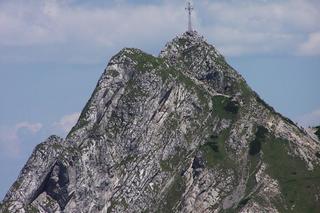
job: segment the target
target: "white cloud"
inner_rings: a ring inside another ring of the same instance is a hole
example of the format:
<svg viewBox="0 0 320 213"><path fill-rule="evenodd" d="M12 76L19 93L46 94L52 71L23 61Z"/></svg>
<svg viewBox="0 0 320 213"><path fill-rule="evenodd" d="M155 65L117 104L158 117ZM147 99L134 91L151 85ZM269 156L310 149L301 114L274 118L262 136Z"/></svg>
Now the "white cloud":
<svg viewBox="0 0 320 213"><path fill-rule="evenodd" d="M311 126L311 127L318 126L320 125L320 109L318 109L311 112L298 117L297 120L299 124L306 127Z"/></svg>
<svg viewBox="0 0 320 213"><path fill-rule="evenodd" d="M127 1L114 1L106 6L96 6L92 3L81 4L71 0L50 0L42 1L32 0L26 1L15 0L0 2L0 47L10 47L10 50L0 56L4 61L13 60L13 58L35 60L42 60L41 55L47 60L58 58L58 60L77 62L90 61L99 61L106 55L106 51L114 51L126 46L132 46L144 49L161 48L164 42L174 35L183 32L186 28L186 14L184 10L184 1L176 0L166 0L159 3L138 4ZM318 23L320 19L320 2L315 0L283 0L261 1L254 0L232 1L214 1L204 0L195 2L195 18L196 28L207 37L210 42L214 43L228 55L254 54L258 53L285 54L291 54L310 51L314 54L319 54L318 49L314 50L312 45L319 40L312 33L320 31L320 27ZM21 53L21 48L28 48L29 54L20 54L15 52L10 55L11 48L18 48ZM310 38L307 42L303 39L310 34ZM111 52L107 54L116 54ZM33 48L32 52L29 47Z"/></svg>
<svg viewBox="0 0 320 213"><path fill-rule="evenodd" d="M43 125L40 123L33 123L25 121L24 122L20 122L12 126L0 126L0 154L5 154L9 156L19 156L25 151L22 143L28 135L36 136L43 128ZM72 114L64 116L58 121L53 124L49 129L51 135L52 131L57 133L63 135L67 134L73 126L74 126L80 115L80 113L72 113Z"/></svg>
<svg viewBox="0 0 320 213"><path fill-rule="evenodd" d="M35 134L44 126L40 123L34 123L24 122L20 122L22 123L18 123L15 127L16 132L17 131L24 128L28 130L33 134Z"/></svg>
<svg viewBox="0 0 320 213"><path fill-rule="evenodd" d="M77 6L73 4L69 4L65 1L31 1L24 3L20 1L13 1L13 3L3 4L2 7L3 12L0 19L1 35L3 38L0 42L6 45L26 45L69 42L79 42L84 41L106 46L110 46L124 38L130 38L135 39L138 35L140 40L145 37L159 37L163 31L171 31L178 27L184 15L183 9L179 12L172 4L164 5L142 5L138 6L122 4L120 7L117 3L111 7L98 8L85 6Z"/></svg>
<svg viewBox="0 0 320 213"><path fill-rule="evenodd" d="M207 1L205 3L205 8L200 8L205 12L204 19L211 20L211 24L204 24L200 29L210 35L215 42L221 47L223 52L229 55L235 55L251 53L292 54L296 53L299 49L299 44L303 42L303 37L310 32L320 29L318 22L320 19L320 6L319 2L312 0L288 0L282 1L278 0L270 1L258 1L254 0L234 1Z"/></svg>
<svg viewBox="0 0 320 213"><path fill-rule="evenodd" d="M2 154L5 153L10 155L17 156L21 153L21 139L19 136L19 131L24 129L34 135L36 134L42 129L43 125L40 123L21 122L11 127L5 126L1 126L0 129L0 149Z"/></svg>
<svg viewBox="0 0 320 213"><path fill-rule="evenodd" d="M4 3L0 3L0 50L7 54L0 54L0 60L7 62L52 61L61 61L71 63L94 63L101 62L106 55L110 56L116 53L116 51L126 46L144 48L148 48L156 44L162 46L164 42L178 32L182 32L186 25L180 21L185 20L184 6L178 7L173 3L157 5L148 4L136 6L132 4L122 3L117 4L107 7L97 7L71 4L66 1L11 1Z"/></svg>
<svg viewBox="0 0 320 213"><path fill-rule="evenodd" d="M320 30L319 32L311 33L308 38L308 40L300 45L300 51L299 53L303 55L320 55Z"/></svg>
<svg viewBox="0 0 320 213"><path fill-rule="evenodd" d="M77 112L72 114L63 116L59 121L54 123L53 127L63 134L67 134L76 123L80 115L81 114Z"/></svg>

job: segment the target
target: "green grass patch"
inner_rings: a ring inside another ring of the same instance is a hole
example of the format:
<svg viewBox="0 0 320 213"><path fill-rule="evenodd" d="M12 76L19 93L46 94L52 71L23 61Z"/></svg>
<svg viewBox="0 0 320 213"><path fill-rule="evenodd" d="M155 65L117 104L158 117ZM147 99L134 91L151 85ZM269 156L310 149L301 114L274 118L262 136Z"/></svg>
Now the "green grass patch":
<svg viewBox="0 0 320 213"><path fill-rule="evenodd" d="M161 77L162 81L165 82L169 79L173 80L175 79L180 83L185 84L183 85L187 88L186 89L194 91L197 95L202 104L207 106L207 100L208 98L203 88L194 83L194 81L185 75L180 71L174 68L175 67L170 67L166 64L164 59L152 56L141 51L136 49L128 49L132 52L130 54L126 53L128 57L129 57L137 63L136 66L137 71L143 73L149 71L154 70L157 75Z"/></svg>
<svg viewBox="0 0 320 213"><path fill-rule="evenodd" d="M251 198L255 198L254 194L252 194L253 190L255 189L257 185L256 178L255 176L259 168L259 164L261 163L261 159L260 152L262 148L262 146L265 141L266 137L268 133L268 130L262 126L258 126L257 129L254 140L250 142L249 146L248 159L248 178L246 184L246 193L245 191L246 196L250 196ZM241 206L240 202L239 205Z"/></svg>
<svg viewBox="0 0 320 213"><path fill-rule="evenodd" d="M188 43L190 43L188 39L183 38L179 38L178 43L180 45L184 46Z"/></svg>
<svg viewBox="0 0 320 213"><path fill-rule="evenodd" d="M14 182L13 187L15 190L18 190L21 185L21 181L19 180L18 180Z"/></svg>
<svg viewBox="0 0 320 213"><path fill-rule="evenodd" d="M161 77L163 82L164 82L174 74L176 72L172 69L174 68L167 67L166 63L165 63L164 59L152 56L152 55L143 52L139 50L133 49L132 48L132 53L131 53L127 56L129 57L136 62L135 68L140 72L144 73L148 71L155 70L157 74Z"/></svg>
<svg viewBox="0 0 320 213"><path fill-rule="evenodd" d="M219 57L215 59L215 63L223 69L226 70L230 68L231 68L229 64L228 64L223 56L219 56Z"/></svg>
<svg viewBox="0 0 320 213"><path fill-rule="evenodd" d="M52 145L53 149L58 150L63 148L62 144L55 143Z"/></svg>
<svg viewBox="0 0 320 213"><path fill-rule="evenodd" d="M235 166L233 161L228 157L225 145L229 132L229 130L225 130L220 133L220 135L210 135L208 139L207 137L207 141L204 145L200 146L200 150L202 151L205 161L207 167L212 168L213 168L218 165L224 168L234 168Z"/></svg>
<svg viewBox="0 0 320 213"><path fill-rule="evenodd" d="M304 212L313 213L319 212L320 207L320 203L317 197L320 193L320 168L315 168L314 172L308 170L304 161L298 158L288 154L289 148L288 141L269 137L262 146L263 153L263 160L269 165L267 171L271 176L279 181L282 196L289 209L284 209L284 205L279 203L279 201L274 201L278 206L280 212L298 212L296 213Z"/></svg>
<svg viewBox="0 0 320 213"><path fill-rule="evenodd" d="M89 100L86 104L84 108L83 108L79 118L76 124L77 125L74 125L69 133L68 132L67 138L73 134L71 133L73 133L79 129L82 128L88 124L89 124L89 121L86 120L86 115L89 110L90 106L95 95L101 88L100 88L99 84L97 84Z"/></svg>
<svg viewBox="0 0 320 213"><path fill-rule="evenodd" d="M250 102L250 98L252 97L254 93L245 81L241 80L240 80L235 87L235 91L234 91L235 93L241 91L241 94L243 101L244 99L244 103L248 103Z"/></svg>
<svg viewBox="0 0 320 213"><path fill-rule="evenodd" d="M174 212L174 207L179 203L177 202L181 201L181 198L186 188L186 184L184 179L181 175L177 174L174 179L174 180L170 186L163 200L161 201L159 210L157 211L163 213L167 213Z"/></svg>
<svg viewBox="0 0 320 213"><path fill-rule="evenodd" d="M10 204L6 203L0 203L0 212L5 213L10 213L10 211L8 209L8 205Z"/></svg>
<svg viewBox="0 0 320 213"><path fill-rule="evenodd" d="M138 97L143 97L147 96L147 93L141 88L139 84L135 83L138 82L138 81L133 78L128 81L126 85L126 92L128 99L133 100L134 100Z"/></svg>
<svg viewBox="0 0 320 213"><path fill-rule="evenodd" d="M149 68L159 67L159 66L164 64L164 63L163 59L156 57L153 56L149 54L147 54L139 50L134 49L130 50L134 53L129 54L129 57L135 61L137 62L136 67L138 70L143 72L148 71L151 69Z"/></svg>
<svg viewBox="0 0 320 213"><path fill-rule="evenodd" d="M233 119L238 112L239 110L239 105L237 102L230 100L230 98L223 96L214 96L212 99L213 108L213 112L221 118Z"/></svg>
<svg viewBox="0 0 320 213"><path fill-rule="evenodd" d="M237 207L239 209L243 208L251 199L252 198L249 197L242 199L239 203Z"/></svg>
<svg viewBox="0 0 320 213"><path fill-rule="evenodd" d="M37 213L40 211L38 209L30 204L31 205L28 205L26 209L28 213Z"/></svg>
<svg viewBox="0 0 320 213"><path fill-rule="evenodd" d="M202 151L203 152L205 161L207 166L211 168L215 166L220 162L221 163L225 158L224 145L224 141L222 141L222 139L217 136L213 135L211 135L207 140L207 142L202 146L200 148Z"/></svg>
<svg viewBox="0 0 320 213"><path fill-rule="evenodd" d="M109 69L108 74L111 75L113 77L117 77L119 74L120 73L116 70L112 70L114 69L110 70Z"/></svg>

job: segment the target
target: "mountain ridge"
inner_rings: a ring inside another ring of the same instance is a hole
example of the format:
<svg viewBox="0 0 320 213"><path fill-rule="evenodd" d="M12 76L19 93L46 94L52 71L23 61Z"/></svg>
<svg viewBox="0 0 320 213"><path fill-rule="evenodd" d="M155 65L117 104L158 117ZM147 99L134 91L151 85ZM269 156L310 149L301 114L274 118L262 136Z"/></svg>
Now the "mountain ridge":
<svg viewBox="0 0 320 213"><path fill-rule="evenodd" d="M314 211L319 206L315 199L320 193L319 186L316 182L320 160L316 153L320 151L319 141L313 139L306 134L291 121L275 111L267 104L248 86L243 77L229 65L218 51L196 32L188 32L168 42L157 58L138 49L125 48L113 57L99 80L94 92L83 110L77 123L72 129L65 140L52 136L43 144L36 148L17 180L6 195L1 210L23 212L33 210L37 212L133 212L141 211L162 212L228 211L245 212L273 212L310 210ZM297 174L289 164L293 161L303 172L299 178L311 178L308 189L285 185L288 179L278 176L285 174L289 180L294 179ZM302 205L304 198L297 197L291 192L292 188L305 194L310 193L312 202ZM284 165L278 166L284 171L278 171L275 157L283 160Z"/></svg>

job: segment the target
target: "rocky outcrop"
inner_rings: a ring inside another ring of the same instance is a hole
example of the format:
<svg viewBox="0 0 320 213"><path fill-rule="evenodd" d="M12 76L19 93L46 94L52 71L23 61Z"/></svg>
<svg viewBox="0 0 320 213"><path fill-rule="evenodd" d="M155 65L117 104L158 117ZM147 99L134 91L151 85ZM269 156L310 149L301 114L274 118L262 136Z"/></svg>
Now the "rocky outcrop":
<svg viewBox="0 0 320 213"><path fill-rule="evenodd" d="M45 192L56 198L57 202L60 202L62 206L65 195L61 189L62 187L67 186L67 183L61 176L68 176L67 170L61 171L59 170L66 167L59 163L59 158L65 144L64 140L56 136L50 136L47 140L36 147L25 166L22 170L16 182L12 186L4 198L5 202L4 204L9 212L24 212L26 206L32 203L37 199L39 195ZM56 173L60 173L60 177L58 174Z"/></svg>
<svg viewBox="0 0 320 213"><path fill-rule="evenodd" d="M276 212L289 211L302 212L308 210L314 213L319 206L318 199L320 195L319 175L320 149L319 141L296 126L288 119L277 113L251 90L241 75L228 65L221 54L201 36L194 32L181 35L170 41L161 52L159 57L155 57L136 49L123 49L111 59L78 121L65 140L52 137L46 142L38 146L22 171L17 181L7 194L1 207L2 211L19 212L33 211L38 212L218 212L222 211L245 212Z"/></svg>

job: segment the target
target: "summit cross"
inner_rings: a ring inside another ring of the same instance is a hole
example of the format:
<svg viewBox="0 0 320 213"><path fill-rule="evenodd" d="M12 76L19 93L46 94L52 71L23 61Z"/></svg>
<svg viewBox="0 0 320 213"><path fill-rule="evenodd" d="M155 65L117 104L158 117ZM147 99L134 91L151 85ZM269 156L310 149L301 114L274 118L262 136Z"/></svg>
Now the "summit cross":
<svg viewBox="0 0 320 213"><path fill-rule="evenodd" d="M193 32L192 25L192 12L194 9L192 6L190 1L188 1L187 6L185 9L188 11L188 32L191 32L189 33Z"/></svg>

